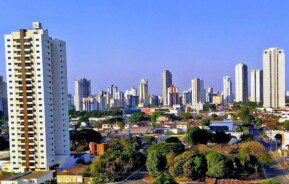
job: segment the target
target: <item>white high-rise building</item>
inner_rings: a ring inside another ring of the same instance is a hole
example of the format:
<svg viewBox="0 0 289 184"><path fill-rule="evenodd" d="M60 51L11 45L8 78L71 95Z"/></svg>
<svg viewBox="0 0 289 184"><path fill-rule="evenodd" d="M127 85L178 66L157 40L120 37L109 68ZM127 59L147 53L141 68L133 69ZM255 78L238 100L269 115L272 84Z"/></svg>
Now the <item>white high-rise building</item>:
<svg viewBox="0 0 289 184"><path fill-rule="evenodd" d="M162 76L162 80L163 96L163 104L164 106L168 105L168 100L167 96L168 94L168 88L172 86L172 75L170 71L166 70L164 72L163 70Z"/></svg>
<svg viewBox="0 0 289 184"><path fill-rule="evenodd" d="M284 108L285 106L285 55L284 50L283 50L276 48L270 48L268 49L263 51L263 103L264 107Z"/></svg>
<svg viewBox="0 0 289 184"><path fill-rule="evenodd" d="M88 112L98 110L98 98L96 97L86 97L88 98L83 98L83 110Z"/></svg>
<svg viewBox="0 0 289 184"><path fill-rule="evenodd" d="M182 97L182 103L183 105L187 105L192 103L192 91L190 87L188 90L184 90Z"/></svg>
<svg viewBox="0 0 289 184"><path fill-rule="evenodd" d="M149 99L148 84L148 80L146 79L142 79L140 83L140 103L142 103L145 105L143 106L148 106L149 104Z"/></svg>
<svg viewBox="0 0 289 184"><path fill-rule="evenodd" d="M233 101L232 88L232 81L230 76L224 76L223 79L223 101L227 103L229 103Z"/></svg>
<svg viewBox="0 0 289 184"><path fill-rule="evenodd" d="M213 101L213 89L214 88L210 87L207 89L206 98L206 102L208 103L212 103Z"/></svg>
<svg viewBox="0 0 289 184"><path fill-rule="evenodd" d="M194 105L200 103L205 103L205 96L204 81L198 78L194 78L193 80L192 78L192 104Z"/></svg>
<svg viewBox="0 0 289 184"><path fill-rule="evenodd" d="M238 102L246 102L248 99L248 70L247 65L243 64L244 63L240 63L235 66L235 101Z"/></svg>
<svg viewBox="0 0 289 184"><path fill-rule="evenodd" d="M259 103L263 102L263 71L258 69L253 69L255 70L251 70L251 101Z"/></svg>
<svg viewBox="0 0 289 184"><path fill-rule="evenodd" d="M83 98L87 98L87 97L91 96L91 81L86 79L86 78L81 77L83 78L78 79L80 80L75 80L75 89L74 102L75 110L78 111L82 111L83 109Z"/></svg>
<svg viewBox="0 0 289 184"><path fill-rule="evenodd" d="M61 164L70 154L68 107L66 52L66 42L59 40L50 37L47 30L42 28L40 22L33 22L33 29L26 30L22 29L5 36L6 72L7 73L9 120L10 158L10 165L9 170L15 172L20 172L38 170L47 170L57 164Z"/></svg>

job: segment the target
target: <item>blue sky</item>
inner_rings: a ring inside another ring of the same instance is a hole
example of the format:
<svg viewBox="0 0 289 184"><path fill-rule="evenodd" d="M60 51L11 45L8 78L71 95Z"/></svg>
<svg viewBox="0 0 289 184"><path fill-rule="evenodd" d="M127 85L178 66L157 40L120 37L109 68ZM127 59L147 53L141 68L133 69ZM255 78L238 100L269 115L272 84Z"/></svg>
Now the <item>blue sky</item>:
<svg viewBox="0 0 289 184"><path fill-rule="evenodd" d="M51 0L47 1L33 0L18 1L12 0L6 1L0 1L0 74L4 74L5 68L3 35L22 28L31 28L33 20L42 22L44 28L48 29L52 37L67 41L67 53L69 92L73 92L73 82L75 78L85 77L92 80L92 91L96 92L101 89L105 89L110 84L118 85L122 91L133 86L138 88L141 78L148 78L150 93L161 94L161 74L164 69L169 69L173 75L173 83L182 90L189 88L191 79L197 77L205 79L205 87L211 86L218 90L222 90L222 76L227 75L234 76L234 65L239 62L247 63L249 70L262 67L262 50L272 47L283 48L287 54L289 43L289 1L255 0L68 0ZM289 86L289 80L285 83Z"/></svg>

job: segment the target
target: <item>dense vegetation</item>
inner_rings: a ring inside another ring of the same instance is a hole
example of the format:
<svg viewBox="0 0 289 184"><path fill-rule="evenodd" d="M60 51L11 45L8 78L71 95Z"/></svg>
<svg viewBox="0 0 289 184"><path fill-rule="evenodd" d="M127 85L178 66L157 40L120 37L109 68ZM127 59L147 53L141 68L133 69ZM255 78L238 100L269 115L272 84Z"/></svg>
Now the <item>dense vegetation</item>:
<svg viewBox="0 0 289 184"><path fill-rule="evenodd" d="M75 131L70 131L70 139L72 143L71 150L72 151L76 151L81 152L85 151L89 149L89 143L92 142L98 143L101 141L102 137L100 133L95 131L91 129L81 129L83 130Z"/></svg>
<svg viewBox="0 0 289 184"><path fill-rule="evenodd" d="M142 147L142 142L140 138L136 137L133 138L129 137L129 138L118 140L114 140L109 143L110 147L106 153L98 159L93 162L88 172L93 178L93 183L104 183L118 181L122 179L130 173L135 170L145 165L145 158L144 154L139 151Z"/></svg>

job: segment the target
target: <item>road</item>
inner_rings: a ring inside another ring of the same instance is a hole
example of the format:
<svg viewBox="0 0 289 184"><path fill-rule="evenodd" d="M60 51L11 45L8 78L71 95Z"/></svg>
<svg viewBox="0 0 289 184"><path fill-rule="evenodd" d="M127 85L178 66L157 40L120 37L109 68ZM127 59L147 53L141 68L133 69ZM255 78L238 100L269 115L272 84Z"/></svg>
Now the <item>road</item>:
<svg viewBox="0 0 289 184"><path fill-rule="evenodd" d="M120 182L116 183L119 184L148 184L148 182L144 181L144 179L147 175L148 177L148 173L145 166L143 166L143 167L133 173L128 177L124 180Z"/></svg>
<svg viewBox="0 0 289 184"><path fill-rule="evenodd" d="M252 134L253 132L254 138L257 142L258 141L263 144L265 148L269 151L271 155L274 160L275 161L268 166L269 167L264 167L264 169L263 171L266 178L273 178L277 180L282 184L288 184L289 182L289 171L284 169L284 159L281 157L277 157L274 153L275 150L276 152L276 143L271 141L272 142L265 142L263 141L261 136L262 134L261 132L254 128L249 130Z"/></svg>

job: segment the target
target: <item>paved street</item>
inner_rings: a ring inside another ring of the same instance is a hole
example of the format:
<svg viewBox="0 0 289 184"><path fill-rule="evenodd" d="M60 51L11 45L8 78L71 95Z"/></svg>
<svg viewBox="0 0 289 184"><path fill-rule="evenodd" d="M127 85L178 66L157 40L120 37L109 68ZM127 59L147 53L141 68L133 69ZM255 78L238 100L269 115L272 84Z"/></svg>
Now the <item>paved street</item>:
<svg viewBox="0 0 289 184"><path fill-rule="evenodd" d="M284 170L284 158L276 156L274 153L274 152L276 149L276 143L274 142L264 142L262 139L261 134L262 136L261 132L254 128L253 128L249 130L249 131L254 134L254 138L257 142L258 141L263 144L265 148L269 151L271 155L274 160L274 162L270 164L270 166L264 168L264 173L266 178L273 178L277 180L282 184L288 184L289 182L289 174L288 170Z"/></svg>

